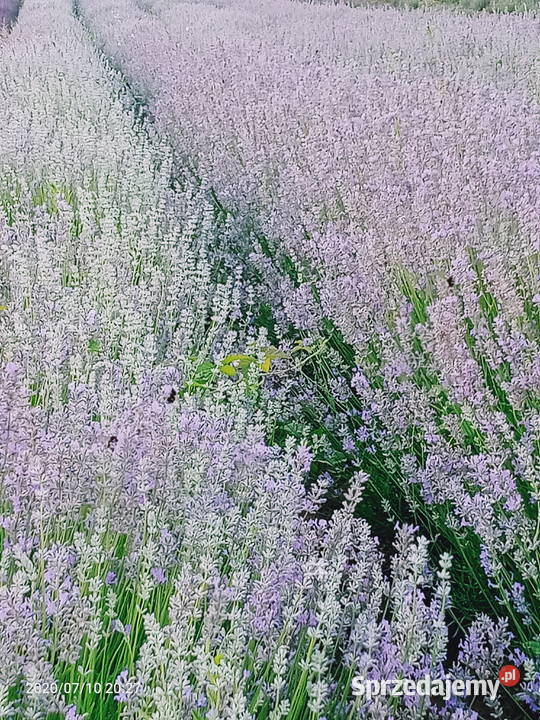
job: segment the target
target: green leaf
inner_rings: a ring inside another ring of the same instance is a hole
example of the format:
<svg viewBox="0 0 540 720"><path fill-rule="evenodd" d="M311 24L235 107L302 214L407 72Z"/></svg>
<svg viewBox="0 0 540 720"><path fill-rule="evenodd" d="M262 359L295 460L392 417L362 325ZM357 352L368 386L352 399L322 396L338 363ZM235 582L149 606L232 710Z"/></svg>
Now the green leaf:
<svg viewBox="0 0 540 720"><path fill-rule="evenodd" d="M233 354L226 356L223 360L223 365L229 365L234 362L241 369L249 367L255 360L255 358L249 355L243 354Z"/></svg>
<svg viewBox="0 0 540 720"><path fill-rule="evenodd" d="M207 360L199 364L196 369L194 377L194 382L199 382L208 380L211 376L215 369L215 365L211 361Z"/></svg>

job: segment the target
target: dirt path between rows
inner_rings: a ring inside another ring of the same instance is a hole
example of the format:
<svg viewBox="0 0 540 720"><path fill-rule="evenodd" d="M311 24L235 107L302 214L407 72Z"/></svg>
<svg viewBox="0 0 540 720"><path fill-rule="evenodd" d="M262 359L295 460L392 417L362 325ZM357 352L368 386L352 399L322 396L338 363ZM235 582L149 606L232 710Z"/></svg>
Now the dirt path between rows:
<svg viewBox="0 0 540 720"><path fill-rule="evenodd" d="M16 19L19 11L20 4L19 0L0 0L0 26L5 25L9 25L13 23Z"/></svg>

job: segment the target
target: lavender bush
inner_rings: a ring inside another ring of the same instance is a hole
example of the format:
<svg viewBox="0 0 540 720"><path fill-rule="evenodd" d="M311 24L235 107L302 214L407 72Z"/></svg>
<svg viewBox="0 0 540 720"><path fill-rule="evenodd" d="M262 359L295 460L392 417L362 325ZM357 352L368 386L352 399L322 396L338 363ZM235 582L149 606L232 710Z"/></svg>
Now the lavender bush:
<svg viewBox="0 0 540 720"><path fill-rule="evenodd" d="M423 15L265 2L174 3L25 0L15 29L0 43L0 506L0 718L248 720L316 720L532 717L537 710L539 677L533 656L538 643L537 248L538 237L536 77L533 67L535 17L465 19L446 14ZM520 666L524 679L514 695L468 701L430 697L354 697L352 678L493 678L508 661ZM470 587L479 588L474 568L483 569L492 605L455 633L464 616L455 562ZM379 539L365 517L375 486L390 529Z"/></svg>
<svg viewBox="0 0 540 720"><path fill-rule="evenodd" d="M370 471L388 513L399 513L402 498L419 523L448 542L493 613L509 620L520 642L534 654L538 646L538 455L536 446L538 327L538 74L535 62L538 15L472 17L442 12L411 13L280 2L163 3L116 0L106 11L91 0L84 0L83 13L106 50L125 71L172 142L180 162L211 181L223 206L245 230L247 263L268 279L277 335L285 338L291 325L314 338L332 323L331 352L320 357L311 382L334 408L330 416L318 407L319 419L348 454Z"/></svg>

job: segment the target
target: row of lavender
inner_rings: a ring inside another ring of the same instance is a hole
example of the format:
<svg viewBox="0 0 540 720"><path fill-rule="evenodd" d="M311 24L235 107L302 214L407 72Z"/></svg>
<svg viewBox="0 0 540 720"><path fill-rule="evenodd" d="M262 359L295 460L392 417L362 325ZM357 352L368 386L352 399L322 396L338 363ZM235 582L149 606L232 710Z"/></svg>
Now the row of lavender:
<svg viewBox="0 0 540 720"><path fill-rule="evenodd" d="M175 150L177 162L209 180L227 217L240 229L239 250L248 269L260 279L259 291L272 310L271 328L282 344L295 335L316 350L317 366L274 392L270 404L292 417L313 416L314 405L326 438L341 441L342 457L366 470L389 516L408 514L451 549L460 562L461 602L475 604L474 594L482 594L491 615L509 623L519 647L531 656L538 654L540 626L538 591L540 534L539 497L539 371L540 291L538 257L540 232L539 71L536 59L539 15L471 17L443 12L414 13L302 4L281 0L253 3L242 0L223 0L217 3L114 0L105 8L95 0L82 0L81 9L98 42L126 74ZM538 697L538 670L520 654L519 663L535 678L529 689ZM333 468L323 479L336 492ZM539 699L529 698L534 713Z"/></svg>
<svg viewBox="0 0 540 720"><path fill-rule="evenodd" d="M67 0L26 0L16 29L0 44L0 366L0 716L7 718L182 718L215 720L421 717L475 720L476 712L415 697L399 710L393 698L352 698L349 685L353 675L439 677L445 674L450 559L443 554L439 569L429 566L427 541L405 525L396 531L394 556L387 571L377 542L356 512L367 478L359 471L333 514L324 521L318 511L326 494L324 481L307 491L305 481L314 450L290 438L281 449L267 444L268 429L279 410L267 386L274 357L254 319L254 294L233 252L241 242L236 224L216 217L204 184L172 171L172 151L141 116L120 79L99 57ZM508 656L509 636L504 626L482 617L471 627L452 672L458 677L491 675ZM243 363L242 381L234 383L235 363Z"/></svg>
<svg viewBox="0 0 540 720"><path fill-rule="evenodd" d="M413 8L432 9L437 7L456 8L475 11L482 11L503 13L522 12L536 9L538 6L537 0L337 0L353 7L378 6L404 8Z"/></svg>

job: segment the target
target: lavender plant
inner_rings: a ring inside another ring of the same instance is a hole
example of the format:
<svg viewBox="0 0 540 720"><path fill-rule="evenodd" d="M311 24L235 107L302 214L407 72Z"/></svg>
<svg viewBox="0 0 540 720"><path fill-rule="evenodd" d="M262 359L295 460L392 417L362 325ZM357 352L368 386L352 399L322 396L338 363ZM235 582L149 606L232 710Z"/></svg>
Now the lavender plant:
<svg viewBox="0 0 540 720"><path fill-rule="evenodd" d="M386 511L399 514L403 499L419 524L451 546L475 591L483 593L490 612L509 620L521 646L534 655L538 648L538 452L535 432L538 404L536 369L538 353L538 69L535 60L538 15L471 17L442 12L409 13L280 2L161 3L117 0L106 13L91 0L84 0L84 14L99 39L148 102L150 111L176 147L179 159L210 179L221 202L246 229L248 264L270 280L276 334L285 338L290 325L334 347L312 367L311 386L326 399L316 405L318 421L352 460L369 471ZM297 391L290 417L312 414L314 402L302 383L291 383L277 395ZM276 264L288 276L275 281Z"/></svg>
<svg viewBox="0 0 540 720"><path fill-rule="evenodd" d="M517 708L506 696L468 706L457 698L352 696L351 679L494 677L503 662L519 664L525 677L517 701L523 717L538 710L538 673L531 648L538 636L537 594L536 289L535 123L526 114L535 109L534 17L473 19L429 15L427 30L411 15L282 3L185 3L25 0L17 25L0 46L0 649L0 718L248 720L470 719L503 717ZM436 546L441 533L459 562L482 563L495 606L464 629L453 649L452 558ZM391 537L378 539L364 516L366 496L376 482L393 525ZM417 524L404 522L390 500L405 499ZM380 37L403 24L408 31L386 48ZM497 122L500 152L493 151L486 118ZM338 455L348 468L346 487L336 483ZM470 32L492 42L480 57ZM95 48L90 25L117 69ZM455 186L470 166L467 192ZM448 143L448 156L432 150Z"/></svg>

